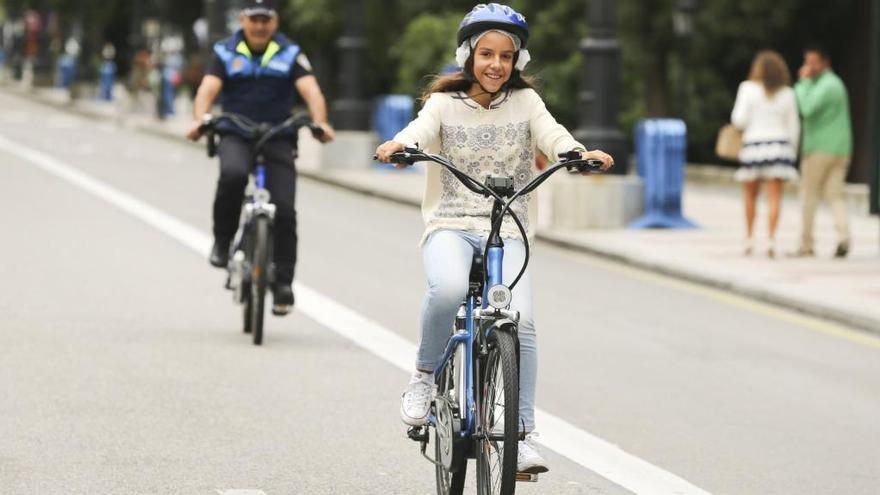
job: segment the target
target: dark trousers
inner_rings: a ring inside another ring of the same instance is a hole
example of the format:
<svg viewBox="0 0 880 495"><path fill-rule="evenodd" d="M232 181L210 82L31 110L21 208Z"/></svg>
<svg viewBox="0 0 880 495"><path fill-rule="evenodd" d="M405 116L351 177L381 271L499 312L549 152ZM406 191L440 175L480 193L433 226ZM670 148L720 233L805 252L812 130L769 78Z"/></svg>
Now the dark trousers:
<svg viewBox="0 0 880 495"><path fill-rule="evenodd" d="M289 140L275 140L268 143L263 147L266 169L266 185L271 197L271 201L276 207L276 214L274 222L274 245L275 279L277 284L292 284L297 253L296 215L295 206L296 172L294 164L294 146ZM230 242L238 227L242 202L252 162L251 147L250 142L236 135L226 135L221 139L218 149L220 160L220 171L213 209L214 235L219 242Z"/></svg>

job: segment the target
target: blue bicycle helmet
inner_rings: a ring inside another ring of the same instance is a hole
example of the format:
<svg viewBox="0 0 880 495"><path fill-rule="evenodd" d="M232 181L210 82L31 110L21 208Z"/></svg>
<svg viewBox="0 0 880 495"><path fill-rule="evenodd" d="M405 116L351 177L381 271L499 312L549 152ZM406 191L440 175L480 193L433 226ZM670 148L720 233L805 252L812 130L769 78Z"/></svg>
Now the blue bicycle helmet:
<svg viewBox="0 0 880 495"><path fill-rule="evenodd" d="M460 45L472 36L487 30L497 29L509 32L520 38L522 48L526 47L529 35L528 25L524 17L509 6L494 3L476 5L464 18L460 24L457 36L457 44Z"/></svg>

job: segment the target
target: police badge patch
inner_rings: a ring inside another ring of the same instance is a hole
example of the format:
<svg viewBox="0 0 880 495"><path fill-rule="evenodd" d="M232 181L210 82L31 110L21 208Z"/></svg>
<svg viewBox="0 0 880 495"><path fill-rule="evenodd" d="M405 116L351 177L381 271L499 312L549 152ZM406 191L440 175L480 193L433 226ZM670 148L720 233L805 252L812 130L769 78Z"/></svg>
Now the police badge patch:
<svg viewBox="0 0 880 495"><path fill-rule="evenodd" d="M297 63L311 73L313 70L309 60L305 54L301 53L297 56L296 60L296 64Z"/></svg>

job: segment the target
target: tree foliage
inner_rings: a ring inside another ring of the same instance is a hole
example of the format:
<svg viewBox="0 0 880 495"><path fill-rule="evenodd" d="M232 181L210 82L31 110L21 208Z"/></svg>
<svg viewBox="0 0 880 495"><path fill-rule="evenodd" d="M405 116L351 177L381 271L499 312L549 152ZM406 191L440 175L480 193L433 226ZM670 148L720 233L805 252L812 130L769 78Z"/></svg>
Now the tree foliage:
<svg viewBox="0 0 880 495"><path fill-rule="evenodd" d="M868 0L774 0L697 0L692 35L685 39L676 37L672 19L680 0L616 0L617 34L621 46L620 103L620 129L628 134L640 118L684 114L688 125L692 160L713 160L712 147L716 130L728 120L737 85L746 75L752 58L759 49L773 48L783 54L794 74L800 64L803 45L812 40L824 41L837 57L858 45L858 8ZM364 0L363 27L366 44L363 63L363 93L368 96L396 92L420 95L429 77L454 60L454 35L461 18L477 0ZM582 75L580 41L591 33L587 10L591 0L510 0L509 4L527 17L531 31L530 49L533 59L526 71L539 77L542 93L552 113L569 128L578 126L577 97ZM353 21L349 0L285 0L282 4L282 29L298 41L312 58L327 93L332 98L338 61L338 42L347 21ZM58 13L65 30L82 18L82 7L87 5L96 45L103 39L126 40L133 2L129 0L0 0L8 15L45 5ZM170 0L143 0L144 9L178 24L185 33L202 10L201 2L177 2ZM859 65L851 61L839 71L845 81L859 79ZM682 109L678 99L684 95L687 107Z"/></svg>
<svg viewBox="0 0 880 495"><path fill-rule="evenodd" d="M397 43L391 48L391 55L399 60L396 80L394 88L395 92L416 95L420 93L431 75L439 74L445 65L454 64L455 40L458 25L461 19L457 14L438 15L434 14L423 14L418 16L409 24Z"/></svg>

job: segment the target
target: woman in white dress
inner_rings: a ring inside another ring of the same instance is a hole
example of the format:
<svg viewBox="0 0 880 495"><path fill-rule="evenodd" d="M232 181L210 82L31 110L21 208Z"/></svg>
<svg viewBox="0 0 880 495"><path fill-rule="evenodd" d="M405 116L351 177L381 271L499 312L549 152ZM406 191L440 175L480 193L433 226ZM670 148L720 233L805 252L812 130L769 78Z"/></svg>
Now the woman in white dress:
<svg viewBox="0 0 880 495"><path fill-rule="evenodd" d="M757 197L762 181L767 183L768 213L768 257L775 257L775 235L779 217L783 186L784 181L796 180L798 175L795 167L800 131L799 117L795 94L790 86L791 79L790 72L783 58L776 51L766 50L758 53L753 60L748 79L740 84L731 118L732 124L743 131L743 145L739 155L740 166L735 175L735 179L743 183L746 220L745 255L751 255L753 251L753 229Z"/></svg>

